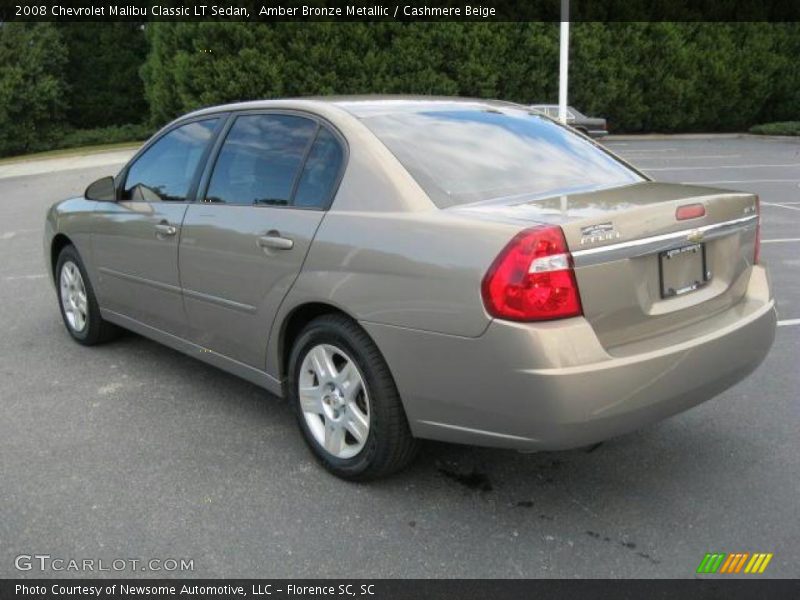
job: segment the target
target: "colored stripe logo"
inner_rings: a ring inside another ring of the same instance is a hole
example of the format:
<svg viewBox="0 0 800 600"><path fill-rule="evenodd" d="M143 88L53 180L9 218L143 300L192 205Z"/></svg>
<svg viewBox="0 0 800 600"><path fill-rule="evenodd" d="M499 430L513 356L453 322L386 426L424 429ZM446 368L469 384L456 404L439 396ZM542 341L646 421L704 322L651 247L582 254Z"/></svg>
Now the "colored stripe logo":
<svg viewBox="0 0 800 600"><path fill-rule="evenodd" d="M743 553L706 553L696 571L697 573L710 574L736 574L740 573L751 574L759 574L764 573L773 556L773 553Z"/></svg>

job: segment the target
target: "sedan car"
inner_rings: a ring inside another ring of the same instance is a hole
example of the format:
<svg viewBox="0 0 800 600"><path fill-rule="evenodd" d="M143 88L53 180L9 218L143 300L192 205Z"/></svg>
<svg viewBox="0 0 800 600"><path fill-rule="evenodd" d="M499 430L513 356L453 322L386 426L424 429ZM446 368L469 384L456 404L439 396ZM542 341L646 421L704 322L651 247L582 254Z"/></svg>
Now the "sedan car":
<svg viewBox="0 0 800 600"><path fill-rule="evenodd" d="M567 123L578 131L593 138L599 138L608 135L607 122L605 118L595 117L588 117L570 106L567 109ZM548 116L554 119L558 119L559 111L559 106L551 104L541 104L539 105L531 105L531 108Z"/></svg>
<svg viewBox="0 0 800 600"><path fill-rule="evenodd" d="M288 399L308 446L327 469L346 479L367 479L391 473L411 462L421 438L525 450L567 449L598 442L670 416L711 398L747 376L763 360L774 338L776 310L766 271L759 261L759 200L751 193L655 182L592 141L522 106L501 102L422 97L347 97L249 102L204 109L178 119L153 136L116 176L99 179L81 196L54 204L47 215L44 246L67 332L80 344L97 344L127 328L242 377Z"/></svg>

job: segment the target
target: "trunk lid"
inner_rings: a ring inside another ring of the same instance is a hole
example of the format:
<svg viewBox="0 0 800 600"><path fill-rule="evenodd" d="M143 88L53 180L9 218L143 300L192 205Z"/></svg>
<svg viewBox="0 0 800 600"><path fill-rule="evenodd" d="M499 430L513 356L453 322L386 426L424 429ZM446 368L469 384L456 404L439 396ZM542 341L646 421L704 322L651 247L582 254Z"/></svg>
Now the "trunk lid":
<svg viewBox="0 0 800 600"><path fill-rule="evenodd" d="M516 222L530 226L536 223L560 225L575 262L575 272L585 317L591 323L601 342L612 355L625 355L627 345L678 330L691 337L692 325L729 308L738 302L745 293L754 256L757 219L757 199L755 194L695 186L652 182L645 182L627 186L591 192L575 192L555 197L502 200L450 209L487 218ZM705 215L681 221L676 218L677 208L688 205L702 205Z"/></svg>

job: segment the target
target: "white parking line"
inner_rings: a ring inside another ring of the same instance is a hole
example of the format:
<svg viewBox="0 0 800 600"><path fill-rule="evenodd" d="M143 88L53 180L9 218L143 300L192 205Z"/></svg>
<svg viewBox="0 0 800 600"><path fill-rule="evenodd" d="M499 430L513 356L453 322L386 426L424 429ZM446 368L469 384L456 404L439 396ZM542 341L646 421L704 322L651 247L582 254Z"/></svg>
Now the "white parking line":
<svg viewBox="0 0 800 600"><path fill-rule="evenodd" d="M773 202L767 203L763 203L768 206L780 207L785 209L792 210L800 211L800 207L798 206L791 206L786 204L780 203L771 203Z"/></svg>
<svg viewBox="0 0 800 600"><path fill-rule="evenodd" d="M777 322L777 326L780 327L785 326L800 325L800 319L791 319L787 320L780 320Z"/></svg>
<svg viewBox="0 0 800 600"><path fill-rule="evenodd" d="M0 236L0 240L7 240L11 239L15 237L21 233L34 233L40 231L36 229L22 229L20 230L4 232Z"/></svg>
<svg viewBox="0 0 800 600"><path fill-rule="evenodd" d="M678 150L675 148L665 148L661 149L649 149L631 150L626 152L626 154L652 153L667 152L674 152ZM626 144L614 144L617 145L628 145Z"/></svg>
<svg viewBox="0 0 800 600"><path fill-rule="evenodd" d="M690 181L685 181L680 183L691 185L692 184L728 184L765 183L800 183L800 179L750 179L748 180L712 180Z"/></svg>
<svg viewBox="0 0 800 600"><path fill-rule="evenodd" d="M796 242L800 242L800 238L778 238L780 239L763 240L760 242L765 243L781 243Z"/></svg>
<svg viewBox="0 0 800 600"><path fill-rule="evenodd" d="M790 163L788 164L754 164L732 165L701 166L687 167L662 167L650 169L645 169L649 171L678 171L701 170L710 170L730 168L740 169L749 168L773 168L796 167L800 167L800 163Z"/></svg>
<svg viewBox="0 0 800 600"><path fill-rule="evenodd" d="M23 280L31 280L44 278L48 275L42 274L32 274L30 275L8 276L4 277L4 281Z"/></svg>
<svg viewBox="0 0 800 600"><path fill-rule="evenodd" d="M700 155L694 156L690 155L655 157L648 157L638 156L632 157L641 160L684 160L707 159L730 158L738 158L742 156L738 154L726 154L724 155Z"/></svg>

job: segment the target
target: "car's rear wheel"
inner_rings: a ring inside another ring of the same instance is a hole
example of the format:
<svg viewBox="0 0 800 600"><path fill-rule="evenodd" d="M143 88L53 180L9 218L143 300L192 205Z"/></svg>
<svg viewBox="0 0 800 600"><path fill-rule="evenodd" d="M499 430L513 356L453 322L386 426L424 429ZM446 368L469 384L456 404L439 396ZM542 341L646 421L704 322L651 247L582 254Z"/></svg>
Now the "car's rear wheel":
<svg viewBox="0 0 800 600"><path fill-rule="evenodd" d="M353 480L366 480L388 475L404 467L414 459L418 444L411 434L397 390L386 363L372 340L355 322L342 315L325 315L310 322L297 338L292 350L289 363L289 397L295 409L299 426L310 449L328 470L340 477Z"/></svg>
<svg viewBox="0 0 800 600"><path fill-rule="evenodd" d="M60 252L56 265L56 284L60 310L66 329L74 340L84 345L92 345L110 340L119 334L119 328L102 319L94 292L81 259L74 246L68 245Z"/></svg>

